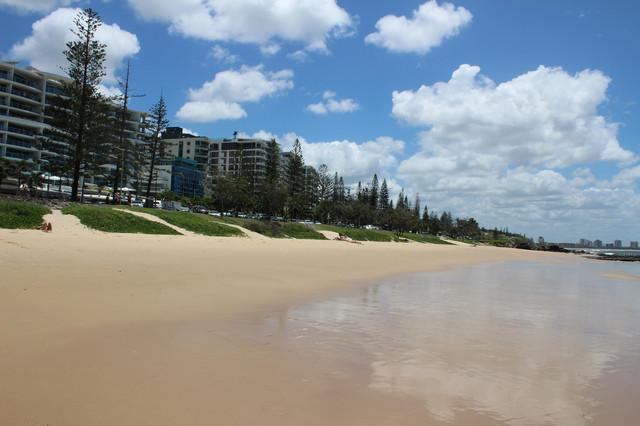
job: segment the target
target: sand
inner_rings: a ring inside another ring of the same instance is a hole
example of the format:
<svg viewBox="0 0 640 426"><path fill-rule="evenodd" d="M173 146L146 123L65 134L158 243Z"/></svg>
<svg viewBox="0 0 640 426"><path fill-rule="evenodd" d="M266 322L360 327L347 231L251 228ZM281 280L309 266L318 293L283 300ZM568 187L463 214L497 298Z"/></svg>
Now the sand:
<svg viewBox="0 0 640 426"><path fill-rule="evenodd" d="M460 265L505 260L571 260L571 256L484 247L441 246L412 243L366 243L359 245L336 241L281 240L260 238L218 238L193 235L171 236L108 234L84 228L75 217L53 213L53 232L0 230L0 425L209 425L213 424L314 425L334 424L367 425L424 424L421 401L368 391L347 394L339 379L330 380L320 366L237 336L244 322L349 288L396 275L446 269ZM469 413L469 424L477 424Z"/></svg>

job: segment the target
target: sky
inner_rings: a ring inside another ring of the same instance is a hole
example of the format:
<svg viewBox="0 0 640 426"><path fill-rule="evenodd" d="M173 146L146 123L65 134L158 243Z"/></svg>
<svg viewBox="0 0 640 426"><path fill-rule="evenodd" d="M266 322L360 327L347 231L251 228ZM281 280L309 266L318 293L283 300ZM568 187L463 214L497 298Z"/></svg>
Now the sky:
<svg viewBox="0 0 640 426"><path fill-rule="evenodd" d="M427 0L0 0L0 19L4 28L0 42L0 58L60 74L64 61L61 52L78 8L93 7L104 20L97 37L107 44L107 74L102 84L105 93L117 93L126 63L130 60L135 97L131 107L146 111L163 93L168 103L172 124L207 137L231 137L235 130L242 135L276 139L286 148L300 138L306 163L316 166L324 163L345 177L347 183L369 182L374 173L387 180L395 194L403 188L411 200L417 193L430 210L478 219L483 227L500 227L553 241L573 242L579 239L640 240L640 115L638 78L640 29L640 3L623 0L517 0L456 0L451 2Z"/></svg>

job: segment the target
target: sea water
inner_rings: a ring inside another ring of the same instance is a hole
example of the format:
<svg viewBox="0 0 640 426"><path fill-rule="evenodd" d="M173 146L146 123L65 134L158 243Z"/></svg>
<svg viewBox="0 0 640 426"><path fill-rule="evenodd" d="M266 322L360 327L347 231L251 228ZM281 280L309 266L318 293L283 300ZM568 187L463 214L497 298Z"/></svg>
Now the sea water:
<svg viewBox="0 0 640 426"><path fill-rule="evenodd" d="M423 411L411 416L421 416L426 424L593 425L640 425L640 280L640 265L575 260L563 263L509 262L464 267L446 272L428 273L396 278L362 288L348 294L296 307L265 319L257 326L260 336L276 344L276 349L292 352L314 364L326 362L333 375L350 383L354 390L365 386L368 391L395 397L403 396L420 399ZM482 421L464 422L469 412Z"/></svg>

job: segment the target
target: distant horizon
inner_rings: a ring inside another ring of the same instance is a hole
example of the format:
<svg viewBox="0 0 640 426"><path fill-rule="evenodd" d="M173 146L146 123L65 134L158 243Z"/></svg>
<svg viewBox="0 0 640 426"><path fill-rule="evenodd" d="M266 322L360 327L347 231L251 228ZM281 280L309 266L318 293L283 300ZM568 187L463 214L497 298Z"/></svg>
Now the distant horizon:
<svg viewBox="0 0 640 426"><path fill-rule="evenodd" d="M93 7L105 21L98 37L107 44L107 74L103 82L105 93L115 93L127 60L131 60L133 89L146 97L133 99L131 108L146 111L163 91L169 107L171 124L203 137L232 137L234 130L245 136L279 140L285 150L300 138L305 162L316 167L323 163L344 175L347 185L369 182L374 173L388 181L393 199L403 188L411 200L418 193L430 210L475 218L484 228L505 227L527 236L557 242L575 242L593 235L605 242L640 240L640 163L640 88L637 84L637 46L640 5L618 0L608 2L567 0L545 4L531 0L514 2L403 0L391 3L356 0L320 0L277 8L281 0L258 2L220 0L214 2L175 0L105 2L96 0L0 0L0 19L5 29L0 46L0 58L61 75L62 54L77 7Z"/></svg>

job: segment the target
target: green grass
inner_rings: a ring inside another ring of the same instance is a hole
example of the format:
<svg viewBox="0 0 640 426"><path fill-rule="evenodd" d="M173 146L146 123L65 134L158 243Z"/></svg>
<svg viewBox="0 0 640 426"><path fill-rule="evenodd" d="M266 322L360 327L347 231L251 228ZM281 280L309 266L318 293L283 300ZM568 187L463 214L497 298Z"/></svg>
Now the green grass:
<svg viewBox="0 0 640 426"><path fill-rule="evenodd" d="M139 211L153 215L173 225L198 234L209 236L245 236L239 229L231 227L215 221L212 217L201 214L185 212L181 212L144 208L130 208L134 211Z"/></svg>
<svg viewBox="0 0 640 426"><path fill-rule="evenodd" d="M116 233L136 233L149 234L180 235L180 233L165 225L144 219L125 212L117 211L107 207L100 207L81 205L73 205L63 209L61 213L77 216L82 224L90 228L105 232Z"/></svg>
<svg viewBox="0 0 640 426"><path fill-rule="evenodd" d="M410 240L421 243L441 244L446 245L451 243L442 240L436 236L430 235L407 233L402 233L399 238L394 232L383 230L378 230L358 228L350 228L331 225L316 225L316 229L336 232L341 233L357 241L393 242L403 241L403 239Z"/></svg>
<svg viewBox="0 0 640 426"><path fill-rule="evenodd" d="M303 224L290 222L286 222L281 224L281 231L286 237L298 239L306 239L325 240L326 237L309 226Z"/></svg>
<svg viewBox="0 0 640 426"><path fill-rule="evenodd" d="M298 223L292 222L286 222L266 221L228 216L222 217L213 217L213 219L221 222L234 224L242 227L270 238L281 238L304 239L325 240L326 238L322 234L316 231L313 227Z"/></svg>
<svg viewBox="0 0 640 426"><path fill-rule="evenodd" d="M31 229L38 228L42 225L44 215L51 213L50 209L44 206L34 203L14 201L12 200L0 200L0 228L17 229Z"/></svg>

